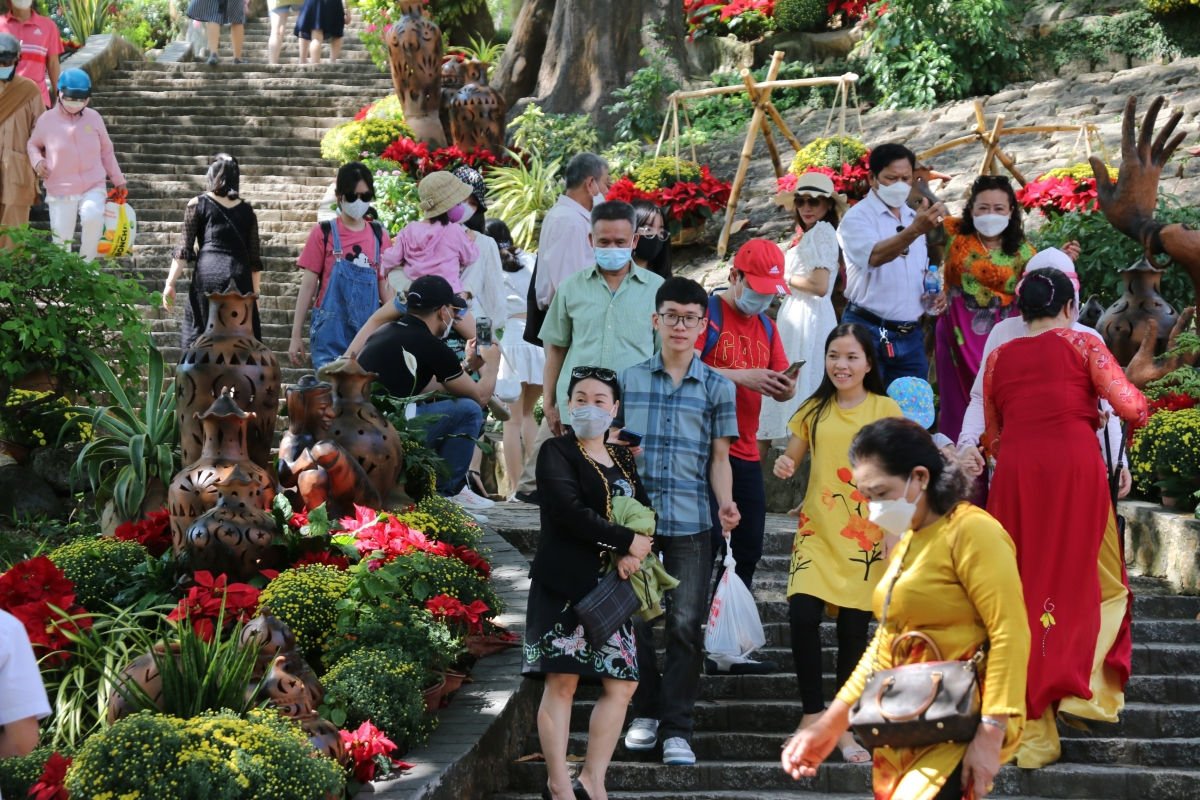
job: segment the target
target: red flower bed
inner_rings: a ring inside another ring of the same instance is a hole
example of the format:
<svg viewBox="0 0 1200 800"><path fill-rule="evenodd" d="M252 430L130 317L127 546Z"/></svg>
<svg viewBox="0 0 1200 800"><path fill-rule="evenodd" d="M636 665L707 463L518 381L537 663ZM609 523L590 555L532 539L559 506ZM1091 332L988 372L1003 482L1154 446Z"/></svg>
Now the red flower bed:
<svg viewBox="0 0 1200 800"><path fill-rule="evenodd" d="M164 554L172 545L169 523L169 511L165 508L147 514L145 519L133 522L125 522L117 526L113 538L124 541L134 541L143 545L156 558Z"/></svg>
<svg viewBox="0 0 1200 800"><path fill-rule="evenodd" d="M85 614L85 610L77 603L73 584L47 556L38 556L14 565L0 576L0 607L21 621L39 657L45 653L53 654L52 661L61 663L69 657L68 647L71 642L63 632L90 627L90 618L83 616L74 623L62 621L52 607L60 609L72 616Z"/></svg>
<svg viewBox="0 0 1200 800"><path fill-rule="evenodd" d="M474 600L468 605L453 597L445 594L441 594L427 600L424 607L436 618L459 623L465 626L470 634L483 633L483 620L491 610L488 605L481 600Z"/></svg>
<svg viewBox="0 0 1200 800"><path fill-rule="evenodd" d="M383 160L394 162L413 178L418 180L431 172L440 171L450 171L465 164L481 171L486 167L511 163L511 159L484 149L465 151L455 145L431 150L425 143L402 137L389 145L380 155Z"/></svg>
<svg viewBox="0 0 1200 800"><path fill-rule="evenodd" d="M707 165L701 167L701 178L697 181L680 181L669 187L657 189L649 192L639 189L630 176L625 176L612 185L606 199L630 202L637 200L647 200L665 209L671 222L687 227L699 225L716 213L725 209L730 195L731 185L714 177Z"/></svg>
<svg viewBox="0 0 1200 800"><path fill-rule="evenodd" d="M848 205L853 205L866 196L870 190L869 179L869 151L856 161L844 163L837 169L826 167L813 167L809 171L821 173L830 176L836 191L846 197ZM777 191L790 193L794 191L799 181L799 176L789 173L777 180Z"/></svg>
<svg viewBox="0 0 1200 800"><path fill-rule="evenodd" d="M212 641L217 621L221 620L225 626L231 626L236 622L246 623L256 615L260 590L246 583L229 583L226 575L215 576L209 571L198 571L193 574L194 584L172 612L166 618L174 622L189 620L198 635L205 641Z"/></svg>
<svg viewBox="0 0 1200 800"><path fill-rule="evenodd" d="M1078 211L1094 211L1098 209L1098 198L1094 178L1078 179L1068 176L1057 177L1049 176L1039 178L1016 191L1016 197L1023 207L1031 210L1036 209L1045 214Z"/></svg>

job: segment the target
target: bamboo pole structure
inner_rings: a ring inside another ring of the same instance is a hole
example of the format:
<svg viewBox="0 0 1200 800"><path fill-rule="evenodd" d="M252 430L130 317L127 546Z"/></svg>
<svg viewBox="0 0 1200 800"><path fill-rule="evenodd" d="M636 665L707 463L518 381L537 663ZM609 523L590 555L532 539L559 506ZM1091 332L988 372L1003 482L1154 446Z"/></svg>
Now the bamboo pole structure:
<svg viewBox="0 0 1200 800"><path fill-rule="evenodd" d="M760 126L777 179L782 176L783 172L779 151L771 130L769 117L773 104L769 101L770 90L760 91L756 86L749 70L743 67L740 74L750 99L757 109L761 105L768 114L762 118ZM773 56L769 74L777 70L776 62L781 68L783 53L776 51Z"/></svg>

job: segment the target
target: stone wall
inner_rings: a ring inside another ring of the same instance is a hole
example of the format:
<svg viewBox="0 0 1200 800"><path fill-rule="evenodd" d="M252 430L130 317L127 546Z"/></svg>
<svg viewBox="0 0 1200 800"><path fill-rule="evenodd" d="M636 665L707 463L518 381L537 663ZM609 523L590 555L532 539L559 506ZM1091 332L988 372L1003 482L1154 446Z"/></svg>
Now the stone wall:
<svg viewBox="0 0 1200 800"><path fill-rule="evenodd" d="M1119 511L1127 518L1125 546L1127 565L1143 575L1165 579L1172 589L1182 594L1200 594L1200 520L1192 516L1168 511L1157 505L1139 501L1124 501L1119 504Z"/></svg>

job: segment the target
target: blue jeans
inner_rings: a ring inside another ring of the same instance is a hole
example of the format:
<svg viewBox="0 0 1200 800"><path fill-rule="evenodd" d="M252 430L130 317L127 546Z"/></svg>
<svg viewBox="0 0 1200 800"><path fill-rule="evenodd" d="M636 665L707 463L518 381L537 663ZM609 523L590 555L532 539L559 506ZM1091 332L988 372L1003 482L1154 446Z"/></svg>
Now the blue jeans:
<svg viewBox="0 0 1200 800"><path fill-rule="evenodd" d="M925 349L923 328L919 325L911 332L904 335L888 330L888 339L892 345L894 355L889 357L880 335L880 326L867 321L847 309L843 314L842 323L857 323L870 331L876 346L877 363L885 388L893 381L901 377L914 377L928 381L929 365Z"/></svg>
<svg viewBox="0 0 1200 800"><path fill-rule="evenodd" d="M708 594L713 562L710 531L706 531L692 535L655 537L654 549L661 553L667 572L680 581L680 586L666 593L666 632L664 665L660 673L652 637L653 622L648 623L635 618L635 627L640 681L632 701L634 717L658 718L660 740L679 736L690 741L693 733L693 711L698 696L703 652L703 636L701 627L708 615Z"/></svg>
<svg viewBox="0 0 1200 800"><path fill-rule="evenodd" d="M482 409L476 401L465 398L454 398L417 405L417 416L440 415L440 419L432 420L427 429L426 444L446 462L449 472L448 477L439 477L437 488L438 493L445 496L454 496L464 487L475 445L475 440L481 432L483 421Z"/></svg>
<svg viewBox="0 0 1200 800"><path fill-rule="evenodd" d="M732 475L732 495L740 513L741 521L731 533L730 541L736 565L735 571L749 589L753 589L752 578L763 552L766 507L765 484L760 462L741 459L729 456ZM715 552L723 557L725 548L715 495L710 493L710 504L713 522L712 540Z"/></svg>

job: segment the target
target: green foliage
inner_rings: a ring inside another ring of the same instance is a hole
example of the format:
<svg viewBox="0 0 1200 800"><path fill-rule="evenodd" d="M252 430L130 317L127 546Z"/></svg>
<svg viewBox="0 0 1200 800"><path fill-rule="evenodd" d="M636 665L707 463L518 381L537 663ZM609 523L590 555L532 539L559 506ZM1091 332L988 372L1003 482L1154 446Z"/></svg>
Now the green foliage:
<svg viewBox="0 0 1200 800"><path fill-rule="evenodd" d="M181 33L181 25L176 21L172 21L170 0L124 0L111 6L114 12L107 22L106 30L125 37L144 50L164 47ZM181 14L178 20L187 20Z"/></svg>
<svg viewBox="0 0 1200 800"><path fill-rule="evenodd" d="M376 200L374 206L379 213L379 221L393 236L408 223L422 218L416 181L403 170L390 168L389 163L378 159L371 159L366 165L373 170Z"/></svg>
<svg viewBox="0 0 1200 800"><path fill-rule="evenodd" d="M996 92L1020 74L1025 62L1017 35L1019 16L1010 0L890 0L886 14L879 18L866 36L870 51L866 66L866 75L878 93L883 106L889 108L928 108L940 102Z"/></svg>
<svg viewBox="0 0 1200 800"><path fill-rule="evenodd" d="M109 13L118 5L107 0L63 0L60 4L60 9L70 33L70 38L80 46L84 45L89 37L104 30Z"/></svg>
<svg viewBox="0 0 1200 800"><path fill-rule="evenodd" d="M587 115L546 114L536 103L530 103L521 114L508 123L507 130L514 149L540 158L544 163L557 161L562 169L575 154L586 152L595 152L599 147L599 139L595 127ZM561 177L556 170L555 177Z"/></svg>
<svg viewBox="0 0 1200 800"><path fill-rule="evenodd" d="M603 152L601 156L608 165L611 176L619 176L631 174L644 159L643 145L637 142L618 142ZM695 142L699 145L704 142ZM693 133L690 129L687 133ZM681 142L681 147L685 145Z"/></svg>
<svg viewBox="0 0 1200 800"><path fill-rule="evenodd" d="M485 602L494 615L503 612L503 604L495 593L491 583L476 570L458 558L419 553L409 556L400 556L395 560L400 563L407 559L412 564L417 564L406 574L407 584L402 577L401 589L415 600L422 603L429 598L444 594L455 598L468 605L477 600Z"/></svg>
<svg viewBox="0 0 1200 800"><path fill-rule="evenodd" d="M422 665L428 674L436 674L450 666L463 651L462 638L454 633L444 621L436 619L426 610L387 598L382 598L375 602L365 600L347 599L341 604L336 632L330 642L328 660L335 663L351 653L364 648L394 650L403 651L405 662Z"/></svg>
<svg viewBox="0 0 1200 800"><path fill-rule="evenodd" d="M397 95L393 92L372 104L366 118L399 121L404 122L404 117L403 108Z"/></svg>
<svg viewBox="0 0 1200 800"><path fill-rule="evenodd" d="M434 524L422 530L440 541L456 546L464 546L478 551L482 543L484 531L475 519L461 507L441 495L432 494L422 499L417 505L417 511L434 519Z"/></svg>
<svg viewBox="0 0 1200 800"><path fill-rule="evenodd" d="M1198 478L1200 474L1200 408L1194 407L1175 411L1161 410L1153 414L1147 424L1138 431L1130 447L1130 462L1132 474L1140 491L1150 495L1156 488L1161 494L1175 497L1181 504L1191 508L1194 503L1192 497L1199 487Z"/></svg>
<svg viewBox="0 0 1200 800"><path fill-rule="evenodd" d="M1200 6L1200 0L1141 0L1147 10L1155 14L1162 15L1169 14L1183 10Z"/></svg>
<svg viewBox="0 0 1200 800"><path fill-rule="evenodd" d="M774 17L769 17L760 11L752 9L745 11L727 20L725 26L731 35L736 36L738 40L746 42L753 42L776 29L776 21Z"/></svg>
<svg viewBox="0 0 1200 800"><path fill-rule="evenodd" d="M382 730L402 749L419 745L425 742L436 726L436 718L426 714L422 690L426 681L424 670L407 659L404 651L385 648L363 648L355 651L338 661L322 680L326 693L322 713L339 726L352 729L369 719Z"/></svg>
<svg viewBox="0 0 1200 800"><path fill-rule="evenodd" d="M50 747L41 747L24 756L0 758L0 796L16 798L27 798L30 787L40 778L46 761L55 750Z"/></svg>
<svg viewBox="0 0 1200 800"><path fill-rule="evenodd" d="M145 361L145 352L150 342L143 313L138 306L149 301L148 293L135 281L120 278L52 243L49 233L22 227L0 229L0 235L10 237L13 247L0 251L0 354L0 397L7 393L8 385L31 371L44 370L60 379L64 389L86 394L105 388L92 370L88 352L99 351L119 366L118 376L123 383L133 383Z"/></svg>
<svg viewBox="0 0 1200 800"><path fill-rule="evenodd" d="M286 624L296 637L297 646L301 648L310 663L320 664L325 644L337 619L337 603L346 595L351 583L350 574L331 566L314 564L283 571L277 578L270 582L260 595L260 611L269 609L271 613Z"/></svg>
<svg viewBox="0 0 1200 800"><path fill-rule="evenodd" d="M325 133L321 141L321 156L327 161L339 165L349 162L379 157L388 146L397 139L403 137L411 138L413 134L411 130L402 120L373 118L369 117L362 120L354 120L341 123Z"/></svg>
<svg viewBox="0 0 1200 800"><path fill-rule="evenodd" d="M827 3L823 0L776 0L774 8L774 21L777 29L788 31L816 31L823 27L828 20Z"/></svg>
<svg viewBox="0 0 1200 800"><path fill-rule="evenodd" d="M208 798L228 800L325 800L329 795L338 796L344 787L344 774L338 764L314 750L299 727L272 711L252 711L244 718L228 712L208 713L187 720L147 711L126 717L89 739L76 755L65 782L71 796L113 800L121 798Z"/></svg>
<svg viewBox="0 0 1200 800"><path fill-rule="evenodd" d="M96 521L83 519L83 514L68 520L62 520L37 516L5 521L4 527L0 532L0 572L4 572L15 563L47 553L59 544L70 541L82 535L94 534L97 528Z"/></svg>
<svg viewBox="0 0 1200 800"><path fill-rule="evenodd" d="M397 433L404 452L404 478L405 490L409 497L418 500L433 492L438 477L448 475L448 468L442 458L426 444L428 426L438 419L438 415L418 415L408 419L407 409L410 404L427 398L431 395L423 395L401 398L392 396L382 384L376 383L372 391L372 402L380 412L393 426Z"/></svg>
<svg viewBox="0 0 1200 800"><path fill-rule="evenodd" d="M536 250L541 219L557 200L562 188L559 176L561 163L556 159L547 162L537 152L529 151L527 158L528 164L519 161L513 165L491 168L488 177L490 216L507 222L517 247L529 251Z"/></svg>
<svg viewBox="0 0 1200 800"><path fill-rule="evenodd" d="M1037 42L1033 51L1049 71L1057 71L1071 61L1084 60L1094 66L1107 60L1114 54L1133 59L1179 58L1200 53L1200 15L1194 11L1160 18L1145 9L1137 9L1127 13L1089 18L1083 21L1076 19L1067 20Z"/></svg>
<svg viewBox="0 0 1200 800"><path fill-rule="evenodd" d="M100 503L112 499L119 518L123 520L139 519L148 481L155 480L169 482L178 468L178 425L175 413L176 395L173 387L168 384L163 358L156 348L148 346L148 365L144 396L132 397L123 388L133 382L121 379L108 364L93 353L87 352L86 357L95 379L106 389L113 401L112 405L89 408L80 407L73 409L87 418L92 430L92 440L82 448L72 469L73 479L85 474Z"/></svg>
<svg viewBox="0 0 1200 800"><path fill-rule="evenodd" d="M699 164L670 156L659 156L645 161L637 167L632 176L637 189L648 192L672 186L679 182L689 182L699 180L701 173Z"/></svg>
<svg viewBox="0 0 1200 800"><path fill-rule="evenodd" d="M164 615L172 609L170 605L137 610L113 605L104 613L88 613L90 627L83 628L77 624L84 615L74 616L63 614L60 630L70 641L71 658L63 664L55 664L52 658L43 660L41 671L53 712L42 738L56 748L77 748L90 736L105 726L109 703L113 690L113 678L131 662L146 652L159 637Z"/></svg>
<svg viewBox="0 0 1200 800"><path fill-rule="evenodd" d="M51 444L67 422L80 415L77 411L73 411L67 398L54 392L12 389L0 405L0 439L33 449ZM91 426L84 421L72 428L78 435L73 441L86 441L91 436Z"/></svg>
<svg viewBox="0 0 1200 800"><path fill-rule="evenodd" d="M855 137L841 136L834 136L817 138L802 148L795 156L790 168L791 174L800 175L816 167L826 167L838 170L843 164L857 162L867 151L866 146Z"/></svg>
<svg viewBox="0 0 1200 800"><path fill-rule="evenodd" d="M1174 393L1190 395L1200 400L1200 368L1184 365L1174 370L1161 378L1151 382L1145 387L1145 395L1152 400L1156 400L1165 395Z"/></svg>
<svg viewBox="0 0 1200 800"><path fill-rule="evenodd" d="M1142 247L1112 227L1101 213L1097 212L1073 212L1049 217L1041 227L1029 233L1030 242L1037 248L1058 247L1067 241L1076 240L1084 245L1075 265L1081 284L1080 295L1084 301L1094 293L1106 308L1124 293L1124 284L1119 271L1135 263L1142 255ZM1174 308L1179 309L1195 304L1194 289L1187 275L1177 267L1168 267L1161 279L1160 292ZM1155 218L1166 223L1185 222L1195 225L1200 224L1200 209L1183 207L1175 197L1165 196L1160 199Z"/></svg>
<svg viewBox="0 0 1200 800"><path fill-rule="evenodd" d="M447 48L447 54L455 54L467 60L476 60L486 64L488 69L487 74L489 78L502 57L507 44L500 42L494 42L481 37L469 36L467 45L460 45Z"/></svg>
<svg viewBox="0 0 1200 800"><path fill-rule="evenodd" d="M687 102L687 113L692 125L701 132L718 134L743 133L753 112L753 107L745 93L709 97ZM781 113L795 108L806 107L827 107L833 102L835 86L805 88L777 89L772 92L771 101ZM816 77L819 69L811 63L793 61L784 63L777 76L779 80ZM837 74L848 71L862 71L862 64L837 61L819 66L820 75ZM716 86L739 86L744 85L739 74L732 72L717 72L710 77ZM751 72L754 79L760 82L766 79L768 67L764 66Z"/></svg>
<svg viewBox="0 0 1200 800"><path fill-rule="evenodd" d="M135 569L150 559L148 552L140 543L129 541L121 541L108 537L82 537L56 548L48 556L74 585L78 602L90 611L100 612L110 607L107 601L115 597Z"/></svg>
<svg viewBox="0 0 1200 800"><path fill-rule="evenodd" d="M660 133L666 113L667 99L680 85L673 75L663 51L657 48L642 49L641 54L647 61L647 65L634 72L627 86L613 91L615 103L603 109L615 119L613 130L615 138L619 141L653 141Z"/></svg>

